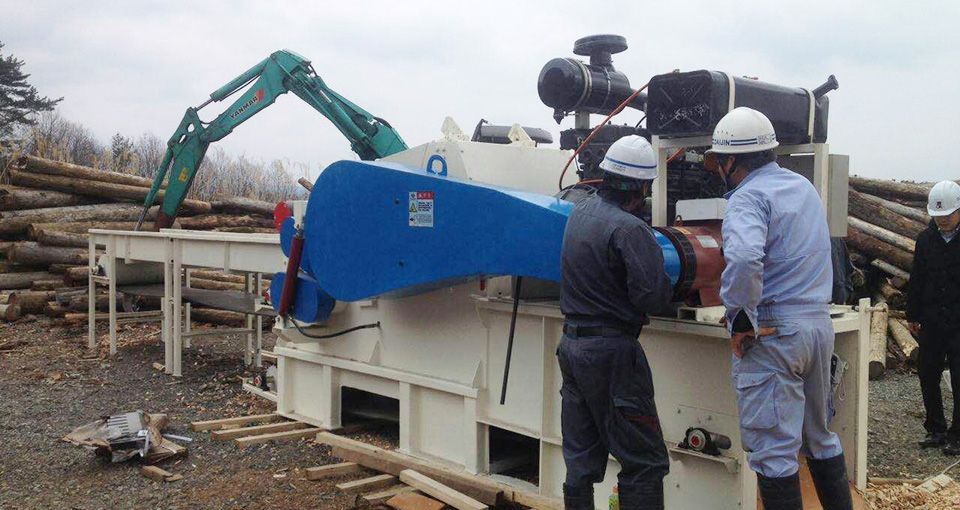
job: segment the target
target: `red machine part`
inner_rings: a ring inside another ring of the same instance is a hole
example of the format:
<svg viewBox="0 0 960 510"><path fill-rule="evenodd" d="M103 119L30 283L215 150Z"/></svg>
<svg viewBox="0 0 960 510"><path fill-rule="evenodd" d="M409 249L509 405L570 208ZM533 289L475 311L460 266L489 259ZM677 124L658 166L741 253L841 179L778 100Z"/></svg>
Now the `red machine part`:
<svg viewBox="0 0 960 510"><path fill-rule="evenodd" d="M714 306L722 304L719 294L720 277L725 266L722 249L721 221L705 221L694 224L670 227L658 227L657 229L669 239L679 253L681 261L681 277L677 287L677 298L692 306Z"/></svg>
<svg viewBox="0 0 960 510"><path fill-rule="evenodd" d="M273 214L274 222L274 227L279 231L282 225L285 220L293 215L293 211L285 201L281 201L276 204Z"/></svg>
<svg viewBox="0 0 960 510"><path fill-rule="evenodd" d="M304 237L302 228L298 228L291 242L290 250L280 301L278 312L279 316L283 317L287 316L293 301L296 291L297 282L304 243Z"/></svg>

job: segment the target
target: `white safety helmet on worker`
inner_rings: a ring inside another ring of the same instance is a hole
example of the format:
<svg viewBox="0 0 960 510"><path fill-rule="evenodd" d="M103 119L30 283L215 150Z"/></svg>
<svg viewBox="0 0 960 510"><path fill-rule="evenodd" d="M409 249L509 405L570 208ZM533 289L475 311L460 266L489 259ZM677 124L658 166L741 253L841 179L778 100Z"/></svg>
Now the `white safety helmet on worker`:
<svg viewBox="0 0 960 510"><path fill-rule="evenodd" d="M775 148L779 145L771 122L762 112L746 107L737 107L722 117L715 127L712 139L712 147L708 152L720 154L740 154L760 152Z"/></svg>
<svg viewBox="0 0 960 510"><path fill-rule="evenodd" d="M946 180L938 183L930 190L928 197L928 214L932 217L947 216L960 209L960 184L953 181Z"/></svg>
<svg viewBox="0 0 960 510"><path fill-rule="evenodd" d="M657 157L650 143L640 135L627 135L612 143L599 166L601 170L622 178L638 180L654 180L657 176Z"/></svg>

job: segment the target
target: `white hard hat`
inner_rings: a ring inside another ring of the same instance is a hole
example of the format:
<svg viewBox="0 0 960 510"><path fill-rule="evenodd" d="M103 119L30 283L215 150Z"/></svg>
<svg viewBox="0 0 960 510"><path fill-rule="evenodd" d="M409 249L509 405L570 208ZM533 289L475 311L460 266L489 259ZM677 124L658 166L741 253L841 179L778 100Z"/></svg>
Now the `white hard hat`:
<svg viewBox="0 0 960 510"><path fill-rule="evenodd" d="M757 152L772 149L779 146L774 129L769 119L759 111L745 107L737 107L722 117L715 127L712 139L712 147L709 152L721 154L739 154Z"/></svg>
<svg viewBox="0 0 960 510"><path fill-rule="evenodd" d="M612 143L599 166L602 170L628 179L643 180L654 180L657 176L657 157L650 143L644 138L638 135L627 135Z"/></svg>
<svg viewBox="0 0 960 510"><path fill-rule="evenodd" d="M953 181L946 180L938 183L931 189L928 198L928 204L927 208L929 215L933 217L942 216L947 216L960 209L960 185Z"/></svg>

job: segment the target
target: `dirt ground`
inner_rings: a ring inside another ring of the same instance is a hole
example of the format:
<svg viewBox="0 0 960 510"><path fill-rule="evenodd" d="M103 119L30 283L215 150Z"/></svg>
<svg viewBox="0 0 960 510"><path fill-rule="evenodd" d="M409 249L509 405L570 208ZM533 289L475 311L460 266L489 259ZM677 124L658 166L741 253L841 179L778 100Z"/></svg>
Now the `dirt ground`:
<svg viewBox="0 0 960 510"><path fill-rule="evenodd" d="M916 443L926 435L923 428L924 412L917 375L912 371L888 371L882 379L870 382L868 432L869 436L868 457L869 475L874 477L911 478L923 479L937 474L960 460L960 457L945 456L939 449L920 449ZM944 398L945 414L949 422L952 411L952 395L947 385L942 384ZM960 480L960 465L951 468L947 474Z"/></svg>
<svg viewBox="0 0 960 510"><path fill-rule="evenodd" d="M194 340L196 348L184 350L184 376L177 380L152 368L152 362L164 362L157 324L121 326L119 355L111 359L103 353L90 360L85 359L86 327L56 329L44 318L32 322L0 325L0 343L11 340L27 340L27 344L0 354L0 509L55 508L59 509L206 508L344 509L353 507L353 498L335 489L337 479L317 483L305 480L304 468L340 461L329 456L329 448L309 441L271 443L242 450L229 441L211 441L209 434L189 431L190 421L272 412L273 404L241 391L237 378L244 373L240 337L207 337ZM73 428L105 415L136 410L169 414L172 424L164 431L191 437L187 458L159 465L185 478L177 483L157 483L140 476L136 462L113 464L59 440ZM266 341L271 347L274 340L271 334Z"/></svg>
<svg viewBox="0 0 960 510"><path fill-rule="evenodd" d="M0 325L0 343L21 339L27 343L0 353L0 509L64 508L75 509L174 508L316 508L339 510L354 508L354 499L333 487L340 479L317 482L305 480L304 468L340 461L330 456L328 448L308 440L265 444L241 450L231 442L212 441L208 434L189 431L190 421L272 412L273 404L243 392L237 379L244 374L241 337L206 337L195 340L195 348L184 350L184 376L177 380L152 368L152 363L164 361L157 324L121 326L118 356L109 359L105 351L106 340L95 357L86 350L86 327L58 328L43 318L33 321ZM960 459L946 456L936 450L920 450L915 442L923 436L921 395L915 373L889 371L883 379L871 382L868 461L870 477L924 478L941 471ZM68 431L103 415L136 410L167 413L172 424L165 431L193 438L187 458L160 466L185 477L177 483L157 483L140 476L136 463L113 464L60 440ZM388 446L395 438L383 433L365 434L364 439ZM266 348L273 346L273 335L265 335ZM944 393L947 406L951 405L950 392Z"/></svg>

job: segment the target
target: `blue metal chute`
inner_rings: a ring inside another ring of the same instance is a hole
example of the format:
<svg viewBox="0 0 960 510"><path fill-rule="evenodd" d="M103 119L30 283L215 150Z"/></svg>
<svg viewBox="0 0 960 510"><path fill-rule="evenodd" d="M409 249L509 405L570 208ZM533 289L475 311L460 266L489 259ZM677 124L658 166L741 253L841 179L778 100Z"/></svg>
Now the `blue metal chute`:
<svg viewBox="0 0 960 510"><path fill-rule="evenodd" d="M331 165L319 176L309 200L304 224L307 270L333 298L350 301L399 292L409 294L481 276L518 275L551 280L559 280L559 261L563 230L572 204L552 197L479 184L385 163L342 161Z"/></svg>
<svg viewBox="0 0 960 510"><path fill-rule="evenodd" d="M314 184L303 221L304 243L293 316L312 323L327 319L335 300L353 301L381 296L402 297L487 276L516 275L560 282L560 256L565 224L574 204L558 198L445 177L436 173L382 162L339 161L326 168ZM663 253L667 273L674 284L679 280L681 269L680 255L665 235L654 233ZM287 255L295 230L292 217L281 227L281 245ZM273 294L279 295L283 280L275 277Z"/></svg>

